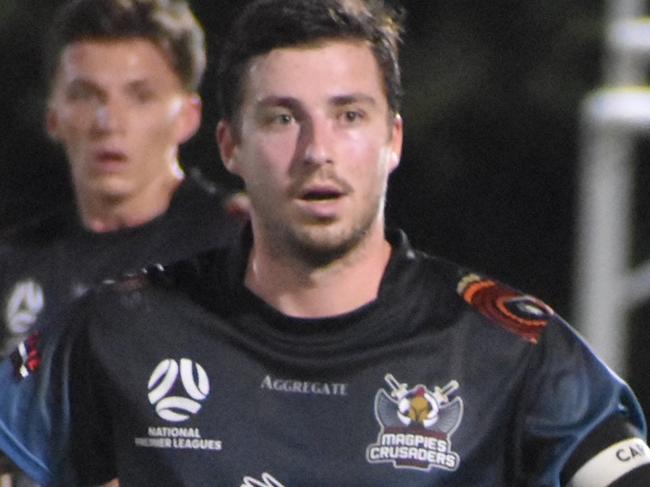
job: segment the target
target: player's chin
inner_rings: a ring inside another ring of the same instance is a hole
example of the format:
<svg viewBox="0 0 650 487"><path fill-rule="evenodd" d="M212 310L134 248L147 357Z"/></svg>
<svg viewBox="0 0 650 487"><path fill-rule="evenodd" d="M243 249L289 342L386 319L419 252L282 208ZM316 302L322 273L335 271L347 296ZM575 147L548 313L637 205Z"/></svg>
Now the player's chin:
<svg viewBox="0 0 650 487"><path fill-rule="evenodd" d="M89 187L96 196L107 202L118 202L130 198L137 190L137 185L132 181L126 178L112 176L110 177L94 178Z"/></svg>
<svg viewBox="0 0 650 487"><path fill-rule="evenodd" d="M294 241L296 249L304 259L315 265L320 266L326 265L344 256L357 246L363 238L364 232L356 232L350 229L342 228L338 225L334 223L328 224L322 222L319 224L314 224L301 227L299 230L294 232Z"/></svg>

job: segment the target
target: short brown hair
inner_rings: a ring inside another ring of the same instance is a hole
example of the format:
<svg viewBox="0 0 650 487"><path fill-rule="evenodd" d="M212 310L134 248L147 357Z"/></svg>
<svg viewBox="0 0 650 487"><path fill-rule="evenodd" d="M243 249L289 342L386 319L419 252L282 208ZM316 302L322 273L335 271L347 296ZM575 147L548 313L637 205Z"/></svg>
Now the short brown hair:
<svg viewBox="0 0 650 487"><path fill-rule="evenodd" d="M72 0L61 7L57 12L46 45L48 63L46 73L51 84L59 64L62 52L71 43L84 40L116 40L142 38L149 40L165 54L186 90L197 92L205 70L206 61L204 31L185 0Z"/></svg>

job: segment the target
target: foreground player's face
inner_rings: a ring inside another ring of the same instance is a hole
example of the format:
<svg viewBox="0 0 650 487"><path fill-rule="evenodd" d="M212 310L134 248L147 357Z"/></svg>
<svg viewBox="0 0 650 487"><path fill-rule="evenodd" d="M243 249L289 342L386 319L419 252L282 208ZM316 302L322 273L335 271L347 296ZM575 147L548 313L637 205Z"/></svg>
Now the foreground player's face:
<svg viewBox="0 0 650 487"><path fill-rule="evenodd" d="M225 164L230 170L243 178L252 204L251 216L257 243L263 238L270 247L321 260L328 255L334 257L352 248L374 231L383 233L383 208L388 175L398 165L402 140L401 118L390 113L377 62L367 44L353 41L330 41L297 48L280 48L252 60L246 75L238 138L227 123L220 124L217 134Z"/></svg>
<svg viewBox="0 0 650 487"><path fill-rule="evenodd" d="M80 41L71 44L64 49L52 88L46 118L48 134L63 145L67 155L76 191L91 199L95 198L121 200L136 197L150 185L155 185L163 178L168 178L177 158L178 145L193 135L200 120L200 103L198 97L185 91L179 79L160 50L147 39L111 41Z"/></svg>

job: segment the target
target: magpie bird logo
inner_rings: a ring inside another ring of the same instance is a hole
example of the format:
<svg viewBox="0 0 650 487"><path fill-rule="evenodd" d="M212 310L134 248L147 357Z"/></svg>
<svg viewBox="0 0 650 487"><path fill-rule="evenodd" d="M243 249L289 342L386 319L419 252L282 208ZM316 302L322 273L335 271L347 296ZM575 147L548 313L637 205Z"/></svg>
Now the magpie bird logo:
<svg viewBox="0 0 650 487"><path fill-rule="evenodd" d="M369 445L366 451L367 461L371 463L392 463L395 468L408 468L428 471L434 468L453 471L459 467L460 456L452 450L451 437L461 423L463 412L463 402L457 392L461 385L454 379L442 387L435 386L431 387L420 384L410 387L405 383L400 382L391 374L386 374L385 379L389 390L382 389L377 392L375 399L375 416L381 427L376 443Z"/></svg>

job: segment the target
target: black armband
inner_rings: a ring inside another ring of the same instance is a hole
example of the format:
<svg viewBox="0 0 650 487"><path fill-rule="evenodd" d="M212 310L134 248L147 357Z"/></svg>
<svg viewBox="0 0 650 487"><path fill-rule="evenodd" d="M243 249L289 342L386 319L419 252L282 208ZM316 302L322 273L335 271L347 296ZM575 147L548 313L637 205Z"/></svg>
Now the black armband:
<svg viewBox="0 0 650 487"><path fill-rule="evenodd" d="M620 414L607 420L587 436L574 452L562 473L562 485L569 487L627 487L650 486L650 450L637 429L627 422L626 418Z"/></svg>

